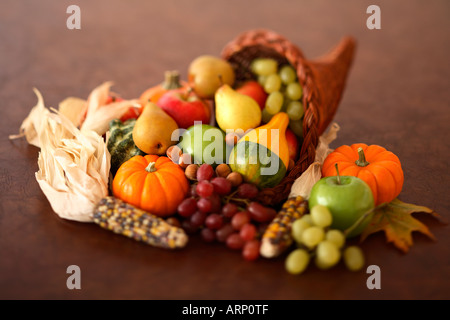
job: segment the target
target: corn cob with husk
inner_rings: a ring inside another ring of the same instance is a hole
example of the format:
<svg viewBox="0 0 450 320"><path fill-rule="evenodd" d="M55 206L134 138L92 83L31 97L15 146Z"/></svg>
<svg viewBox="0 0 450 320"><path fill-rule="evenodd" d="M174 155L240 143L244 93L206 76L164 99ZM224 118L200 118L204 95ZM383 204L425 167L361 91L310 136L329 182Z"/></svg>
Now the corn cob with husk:
<svg viewBox="0 0 450 320"><path fill-rule="evenodd" d="M104 228L123 235L148 244L157 247L168 249L184 248L188 241L188 237L183 229L171 225L164 220L152 214L137 208L114 197L109 196L102 199L95 208L93 217L95 222Z"/></svg>
<svg viewBox="0 0 450 320"><path fill-rule="evenodd" d="M260 253L263 257L270 258L278 256L288 248L292 244L293 240L291 232L292 223L303 215L306 211L308 207L307 202L302 196L296 196L288 199L283 205L281 209L269 225L263 235L260 249Z"/></svg>

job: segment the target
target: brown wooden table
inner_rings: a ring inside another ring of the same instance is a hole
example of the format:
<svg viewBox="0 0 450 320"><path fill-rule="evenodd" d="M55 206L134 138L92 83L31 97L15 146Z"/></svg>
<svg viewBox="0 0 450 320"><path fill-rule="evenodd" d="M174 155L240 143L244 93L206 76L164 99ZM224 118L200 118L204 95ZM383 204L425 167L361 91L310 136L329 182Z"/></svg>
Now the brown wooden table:
<svg viewBox="0 0 450 320"><path fill-rule="evenodd" d="M201 54L219 55L224 45L242 31L260 27L271 29L285 36L300 47L308 58L314 58L324 53L346 35L353 35L358 41L357 53L344 95L335 118L341 129L332 147L359 142L382 145L400 156L405 173L405 183L399 199L432 208L448 221L450 213L449 180L450 66L450 3L446 1L375 1L381 7L381 30L369 30L366 26L368 1L202 1L198 0L182 1L19 1L5 0L0 6L0 299L376 299L450 299L450 239L448 226L424 214L414 215L427 225L437 239L436 243L421 234L413 233L414 244L409 253L403 254L386 242L383 234L372 235L361 245L366 255L367 265L379 265L381 272L381 290L369 290L365 284L369 274L349 272L341 265L327 272L312 267L302 276L291 276L284 271L284 258L247 262L237 253L222 245L206 244L194 236L185 250L174 252L153 248L104 230L95 225L62 220L54 213L36 181L38 149L21 140L9 141L7 136L15 133L37 100L31 88L36 87L42 92L47 106L55 106L67 96L86 97L93 88L107 80L115 81L114 90L127 98L137 97L144 89L161 81L164 71L178 69L185 79L188 63ZM81 8L81 30L66 29L67 7L75 3ZM66 267L77 264L81 269L81 290L68 290Z"/></svg>

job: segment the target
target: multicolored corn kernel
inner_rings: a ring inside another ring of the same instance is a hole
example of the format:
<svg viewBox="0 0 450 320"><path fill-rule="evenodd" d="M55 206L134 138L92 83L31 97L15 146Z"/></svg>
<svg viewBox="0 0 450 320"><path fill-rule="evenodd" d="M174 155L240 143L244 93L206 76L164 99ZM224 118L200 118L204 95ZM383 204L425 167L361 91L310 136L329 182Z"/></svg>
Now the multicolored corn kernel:
<svg viewBox="0 0 450 320"><path fill-rule="evenodd" d="M260 250L260 254L264 257L271 258L278 256L292 244L293 240L291 233L292 222L304 215L308 207L307 202L303 197L297 196L289 199L284 203L280 211L267 228L262 237L262 241Z"/></svg>
<svg viewBox="0 0 450 320"><path fill-rule="evenodd" d="M94 222L104 228L125 236L148 244L157 247L168 249L184 248L188 241L188 237L183 229L171 225L161 218L145 211L137 208L114 197L105 197L96 206L93 216Z"/></svg>

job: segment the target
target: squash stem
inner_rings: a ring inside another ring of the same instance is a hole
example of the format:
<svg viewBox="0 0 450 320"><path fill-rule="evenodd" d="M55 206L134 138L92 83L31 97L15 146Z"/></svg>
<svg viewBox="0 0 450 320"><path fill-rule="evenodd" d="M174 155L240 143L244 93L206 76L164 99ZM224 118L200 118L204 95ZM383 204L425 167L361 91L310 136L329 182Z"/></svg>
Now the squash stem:
<svg viewBox="0 0 450 320"><path fill-rule="evenodd" d="M370 164L366 160L365 155L363 150L360 146L357 151L358 151L359 157L359 159L355 161L355 164L361 167L364 167Z"/></svg>
<svg viewBox="0 0 450 320"><path fill-rule="evenodd" d="M146 168L144 169L148 172L151 173L156 171L157 170L155 164L155 162L150 162Z"/></svg>
<svg viewBox="0 0 450 320"><path fill-rule="evenodd" d="M166 90L173 90L182 87L181 83L180 82L180 75L178 71L166 71L165 76L165 80L162 85L162 88Z"/></svg>
<svg viewBox="0 0 450 320"><path fill-rule="evenodd" d="M338 166L338 163L335 163L335 165L337 176L337 182L340 186L341 182Z"/></svg>

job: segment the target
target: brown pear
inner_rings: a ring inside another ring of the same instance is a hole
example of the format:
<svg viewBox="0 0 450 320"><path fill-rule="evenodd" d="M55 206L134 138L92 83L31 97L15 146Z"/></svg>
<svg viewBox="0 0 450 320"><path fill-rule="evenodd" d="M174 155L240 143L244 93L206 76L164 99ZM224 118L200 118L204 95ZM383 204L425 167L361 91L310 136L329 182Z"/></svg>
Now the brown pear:
<svg viewBox="0 0 450 320"><path fill-rule="evenodd" d="M174 119L170 117L167 113L154 103L149 101L145 106L142 113L136 121L132 134L134 142L139 149L148 154L164 155L169 147L178 141L171 138L176 136L178 128L177 124Z"/></svg>

